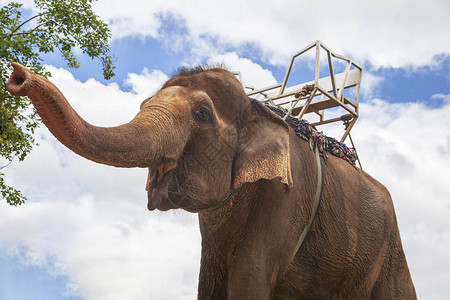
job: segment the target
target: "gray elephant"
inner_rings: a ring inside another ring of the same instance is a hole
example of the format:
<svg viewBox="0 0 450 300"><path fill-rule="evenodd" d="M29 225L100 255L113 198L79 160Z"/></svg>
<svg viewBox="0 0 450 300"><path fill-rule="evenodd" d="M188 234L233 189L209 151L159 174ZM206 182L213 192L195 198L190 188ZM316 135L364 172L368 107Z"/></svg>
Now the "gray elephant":
<svg viewBox="0 0 450 300"><path fill-rule="evenodd" d="M259 102L248 98L238 80L228 71L218 68L198 68L186 69L167 81L157 93L143 102L140 111L133 120L123 126L104 128L90 125L75 112L58 89L48 81L18 64L13 64L14 69L6 88L15 96L28 96L32 101L44 123L59 141L76 153L95 162L120 167L149 168L148 189L148 210L184 209L198 214L202 239L202 253L198 292L198 299L416 299L415 291L402 247L391 197L385 187L363 171L336 157L330 156L327 163L318 163L317 152L312 151L308 142L299 138L286 122ZM317 193L320 200L316 215L312 213ZM299 240L309 222L311 226L300 246Z"/></svg>

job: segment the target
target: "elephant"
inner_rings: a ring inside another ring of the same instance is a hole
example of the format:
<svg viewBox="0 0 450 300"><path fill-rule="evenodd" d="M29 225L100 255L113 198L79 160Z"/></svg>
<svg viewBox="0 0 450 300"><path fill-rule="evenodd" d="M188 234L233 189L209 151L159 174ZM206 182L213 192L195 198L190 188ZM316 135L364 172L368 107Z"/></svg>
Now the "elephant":
<svg viewBox="0 0 450 300"><path fill-rule="evenodd" d="M248 97L237 78L224 68L203 66L184 68L171 78L152 96L142 102L139 113L128 123L115 127L97 127L88 123L78 115L55 85L17 63L13 63L13 71L7 83L8 92L16 96L29 96L43 122L59 141L74 152L94 162L124 168L148 168L147 189L149 211L181 209L198 214L202 243L198 290L198 299L416 299L416 294L402 245L391 196L384 186L362 170L335 156L330 156L325 164L306 140L300 139L285 121L258 101ZM320 201L313 219L310 218L318 189ZM300 246L299 239L309 222L311 226Z"/></svg>

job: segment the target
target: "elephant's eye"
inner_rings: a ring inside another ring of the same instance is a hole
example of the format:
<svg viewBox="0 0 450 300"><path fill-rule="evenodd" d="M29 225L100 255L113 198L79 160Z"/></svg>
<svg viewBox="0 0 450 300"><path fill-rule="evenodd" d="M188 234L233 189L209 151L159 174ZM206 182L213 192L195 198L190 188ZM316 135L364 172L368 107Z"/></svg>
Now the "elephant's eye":
<svg viewBox="0 0 450 300"><path fill-rule="evenodd" d="M193 117L196 121L201 122L206 122L210 120L211 116L211 114L208 108L203 107L203 108L198 109L193 111Z"/></svg>

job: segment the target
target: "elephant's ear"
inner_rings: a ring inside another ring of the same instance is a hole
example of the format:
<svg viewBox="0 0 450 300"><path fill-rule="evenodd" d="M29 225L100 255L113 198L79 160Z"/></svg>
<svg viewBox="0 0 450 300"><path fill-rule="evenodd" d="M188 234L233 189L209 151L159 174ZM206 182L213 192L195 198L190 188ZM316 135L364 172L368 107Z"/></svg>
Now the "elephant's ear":
<svg viewBox="0 0 450 300"><path fill-rule="evenodd" d="M233 164L233 189L237 188L244 183L256 182L260 179L266 179L271 180L279 177L282 183L286 184L288 187L292 187L292 181L290 165L289 136L289 126L279 117L273 113L257 100L251 100L251 104L242 118L241 123L238 129L239 134L238 141L238 149Z"/></svg>

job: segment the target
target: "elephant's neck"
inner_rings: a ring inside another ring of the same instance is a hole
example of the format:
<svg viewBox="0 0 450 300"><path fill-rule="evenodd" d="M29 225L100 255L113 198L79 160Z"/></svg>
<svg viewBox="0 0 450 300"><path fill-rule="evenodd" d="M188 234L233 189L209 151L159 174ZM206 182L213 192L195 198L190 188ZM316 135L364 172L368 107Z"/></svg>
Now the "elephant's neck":
<svg viewBox="0 0 450 300"><path fill-rule="evenodd" d="M199 215L199 219L202 238L213 242L217 240L217 242L225 240L228 236L232 237L245 222L249 215L251 204L258 198L260 191L258 187L259 183L253 183L251 184L245 184L239 188L228 202L217 210L201 213Z"/></svg>
<svg viewBox="0 0 450 300"><path fill-rule="evenodd" d="M226 298L226 284L228 276L229 265L237 255L250 251L257 247L256 251L266 246L261 238L261 232L276 231L278 227L282 227L279 232L283 234L296 231L293 226L306 227L311 208L311 200L314 196L316 184L316 162L314 153L309 147L308 143L295 137L291 141L291 164L294 182L294 187L289 189L277 178L271 180L261 179L254 183L247 183L243 185L229 203L214 211L199 213L199 220L202 239L202 257L199 288L199 298ZM297 223L285 223L289 220L301 220Z"/></svg>
<svg viewBox="0 0 450 300"><path fill-rule="evenodd" d="M203 213L199 213L199 220L202 239L202 254L198 296L199 299L225 299L227 294L228 262L229 257L233 252L244 235L247 220L251 215L252 203L259 200L260 192L259 183L244 184L235 195L231 201L219 209L212 211Z"/></svg>

